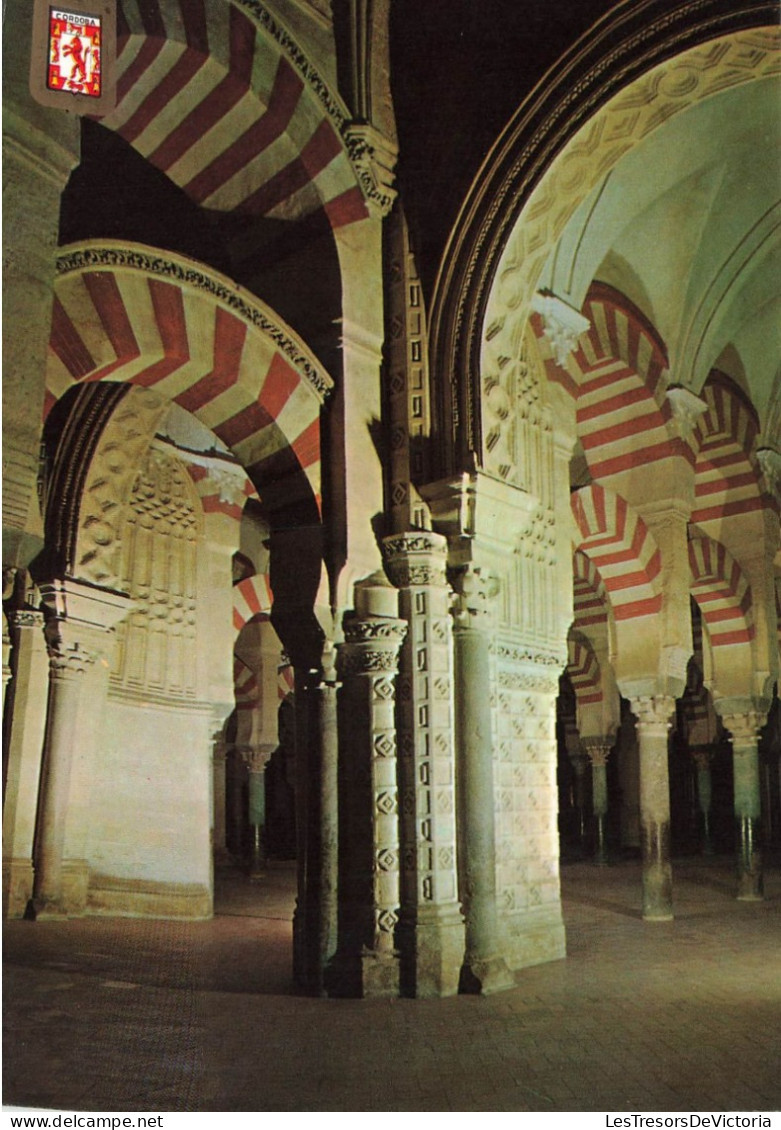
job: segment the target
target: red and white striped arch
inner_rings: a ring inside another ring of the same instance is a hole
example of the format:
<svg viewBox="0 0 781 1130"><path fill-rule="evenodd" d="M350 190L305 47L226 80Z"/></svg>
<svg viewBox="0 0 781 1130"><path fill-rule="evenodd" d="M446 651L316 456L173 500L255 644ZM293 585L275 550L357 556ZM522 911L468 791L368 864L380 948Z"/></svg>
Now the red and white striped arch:
<svg viewBox="0 0 781 1130"><path fill-rule="evenodd" d="M193 414L230 449L262 496L264 487L285 480L293 490L309 489L320 505L320 408L333 383L300 339L263 304L237 290L229 281L191 261L135 245L117 245L94 241L64 249L58 264L47 376L46 413L69 388L82 382L119 381L150 388Z"/></svg>
<svg viewBox="0 0 781 1130"><path fill-rule="evenodd" d="M576 629L606 625L608 618L608 600L604 584L594 563L584 552L578 550L573 555L574 611L574 624Z"/></svg>
<svg viewBox="0 0 781 1130"><path fill-rule="evenodd" d="M291 36L262 4L223 0L122 0L119 10L116 108L100 121L117 132L199 204L223 211L237 211L278 218L298 218L322 209L336 228L368 216L365 199L341 133L347 112Z"/></svg>
<svg viewBox="0 0 781 1130"><path fill-rule="evenodd" d="M233 670L234 684L234 692L237 711L244 712L251 711L259 706L261 694L260 684L256 675L241 659L234 655L234 666Z"/></svg>
<svg viewBox="0 0 781 1130"><path fill-rule="evenodd" d="M695 467L695 500L691 521L700 524L762 509L765 504L759 483L759 471L754 460L754 447L759 428L755 411L744 395L730 379L717 371L712 371L700 395L708 406L698 421L696 435L699 446Z"/></svg>
<svg viewBox="0 0 781 1130"><path fill-rule="evenodd" d="M604 698L601 682L601 671L598 659L590 642L584 634L575 630L571 630L568 637L568 653L567 672L580 707L600 703Z"/></svg>
<svg viewBox="0 0 781 1130"><path fill-rule="evenodd" d="M241 631L245 624L262 619L268 619L273 603L273 594L271 589L269 575L264 573L248 577L236 584L233 589L234 602L233 607L233 624L236 631Z"/></svg>
<svg viewBox="0 0 781 1130"><path fill-rule="evenodd" d="M667 428L673 412L667 400L668 364L665 348L650 323L622 294L605 284L594 283L582 310L590 325L589 331L583 334L566 370L557 364L545 336L542 319L536 314L531 318L549 379L563 385L576 400L577 431L593 478L609 482L611 478L671 455L682 454L691 462L693 458L690 448Z"/></svg>
<svg viewBox="0 0 781 1130"><path fill-rule="evenodd" d="M698 533L690 537L688 549L692 585L691 592L701 611L703 620L707 628L711 645L714 649L737 644L748 644L754 637L753 608L750 588L738 564L721 543Z"/></svg>
<svg viewBox="0 0 781 1130"><path fill-rule="evenodd" d="M660 553L653 537L641 518L622 497L594 482L574 492L571 497L572 511L582 539L576 549L582 551L593 563L607 590L615 620L619 621L658 613L661 607L659 579L661 564Z"/></svg>

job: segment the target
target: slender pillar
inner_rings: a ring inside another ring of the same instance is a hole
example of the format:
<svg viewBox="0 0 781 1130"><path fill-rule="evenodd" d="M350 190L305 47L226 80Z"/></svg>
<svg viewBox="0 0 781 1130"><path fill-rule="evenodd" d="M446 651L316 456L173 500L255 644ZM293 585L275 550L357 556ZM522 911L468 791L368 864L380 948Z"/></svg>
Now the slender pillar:
<svg viewBox="0 0 781 1130"><path fill-rule="evenodd" d="M377 578L361 592L356 585L356 616L345 623L345 642L339 647L339 670L343 685L339 711L342 820L340 824L340 904L339 947L329 972L329 990L332 995L372 997L398 996L400 985L399 958L395 935L399 909L399 826L395 711L395 682L399 653L408 625L391 615L373 615L380 607L389 612L397 603L396 592L388 586L385 594Z"/></svg>
<svg viewBox="0 0 781 1130"><path fill-rule="evenodd" d="M325 994L326 972L337 947L337 901L339 860L338 799L338 749L337 691L340 685L336 680L334 647L329 643L324 650L320 669L313 669L297 680L296 702L305 713L304 724L298 726L297 735L301 741L306 733L306 744L300 753L306 773L306 803L297 810L297 819L306 820L299 843L300 888L299 893L299 967L297 976L301 986L314 995Z"/></svg>
<svg viewBox="0 0 781 1130"><path fill-rule="evenodd" d="M336 950L337 942L338 910L338 737L337 698L340 685L336 678L334 649L330 648L324 652L322 677L316 689L317 699L317 753L319 786L318 795L318 895L315 920L316 956L314 971L314 988L320 994L324 993L325 972Z"/></svg>
<svg viewBox="0 0 781 1130"><path fill-rule="evenodd" d="M33 892L33 850L42 756L46 725L46 702L48 687L48 661L43 631L43 614L32 609L21 609L9 614L14 644L14 676L9 689L7 741L8 753L3 814L3 915L9 917L22 917Z"/></svg>
<svg viewBox="0 0 781 1130"><path fill-rule="evenodd" d="M607 762L613 743L611 739L600 737L587 737L581 740L592 767L592 796L595 834L594 851L594 862L600 867L608 864L607 841L608 789L607 784Z"/></svg>
<svg viewBox="0 0 781 1130"><path fill-rule="evenodd" d="M256 881L263 879L266 868L266 848L265 835L266 815L265 770L274 748L268 744L251 746L241 746L239 751L248 771L248 820L251 838L248 872L251 880Z"/></svg>
<svg viewBox="0 0 781 1130"><path fill-rule="evenodd" d="M763 878L761 828L761 802L758 749L758 740L765 716L754 709L739 713L722 714L723 725L730 731L733 751L734 812L736 837L737 899L744 901L758 901L763 899Z"/></svg>
<svg viewBox="0 0 781 1130"><path fill-rule="evenodd" d="M495 584L474 567L470 567L457 578L457 599L454 606L455 715L463 830L462 894L466 918L466 951L461 973L460 991L485 994L512 986L514 980L502 954L499 940L496 889L495 812L492 729L490 701L489 639L490 625L487 602L495 593Z"/></svg>
<svg viewBox="0 0 781 1130"><path fill-rule="evenodd" d="M223 720L230 710L218 709L212 719L213 746L212 751L213 781L212 788L213 834L213 856L215 863L225 863L228 858L226 818L226 769L227 745Z"/></svg>
<svg viewBox="0 0 781 1130"><path fill-rule="evenodd" d="M409 627L400 656L399 699L399 783L401 794L401 903L398 935L401 954L402 994L417 997L441 997L457 993L465 943L464 922L458 899L456 832L452 625L449 613L450 591L446 578L447 539L424 530L387 537L382 545L388 574L400 591L400 610Z"/></svg>
<svg viewBox="0 0 781 1130"><path fill-rule="evenodd" d="M630 704L637 721L640 777L640 823L643 877L643 918L647 921L667 921L673 918L670 837L670 809L668 755L668 734L676 700L666 696L635 698Z"/></svg>
<svg viewBox="0 0 781 1130"><path fill-rule="evenodd" d="M574 716L564 720L564 742L573 775L572 801L575 817L575 831L579 853L585 853L586 831L586 770L588 759L583 749Z"/></svg>
<svg viewBox="0 0 781 1130"><path fill-rule="evenodd" d="M710 745L691 748L691 753L696 765L697 777L697 794L701 825L701 854L708 856L715 854L711 832L712 782L711 764L713 756L713 749Z"/></svg>

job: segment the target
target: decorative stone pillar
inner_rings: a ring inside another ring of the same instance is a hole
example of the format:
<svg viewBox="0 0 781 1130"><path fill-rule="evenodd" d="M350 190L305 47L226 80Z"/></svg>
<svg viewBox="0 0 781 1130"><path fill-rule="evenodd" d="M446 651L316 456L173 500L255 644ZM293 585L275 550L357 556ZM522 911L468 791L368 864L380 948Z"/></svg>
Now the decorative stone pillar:
<svg viewBox="0 0 781 1130"><path fill-rule="evenodd" d="M34 917L61 917L78 908L69 906L64 883L65 866L64 851L71 773L77 736L80 697L85 673L109 647L109 631L134 605L123 595L67 579L39 585L42 598L50 613L44 631L49 655L49 696L47 724L35 843L35 876L33 892Z"/></svg>
<svg viewBox="0 0 781 1130"><path fill-rule="evenodd" d="M730 731L733 754L733 786L737 857L737 899L745 901L757 901L763 899L763 875L761 845L761 802L758 749L759 732L764 724L766 714L750 709L740 713L720 713L724 726Z"/></svg>
<svg viewBox="0 0 781 1130"><path fill-rule="evenodd" d="M7 709L7 728L8 751L3 814L3 915L9 917L22 917L33 892L33 851L42 755L46 723L46 702L48 682L48 663L43 632L43 614L30 608L8 613L14 644L14 677L10 685Z"/></svg>
<svg viewBox="0 0 781 1130"><path fill-rule="evenodd" d="M667 696L650 696L632 699L631 709L637 720L640 779L640 824L643 876L643 918L648 921L667 921L673 918L672 895L672 877L670 843L670 809L668 755L668 735L676 700Z"/></svg>
<svg viewBox="0 0 781 1130"><path fill-rule="evenodd" d="M251 834L250 855L248 873L251 880L256 881L263 878L266 867L265 825L266 820L265 770L274 748L266 744L254 746L241 746L238 751L248 771L248 818Z"/></svg>
<svg viewBox="0 0 781 1130"><path fill-rule="evenodd" d="M455 714L463 840L462 891L466 922L466 951L461 973L461 991L485 994L512 986L514 980L502 954L499 940L496 889L495 805L490 695L491 691L489 643L490 624L489 601L498 591L494 577L482 574L478 567L469 566L457 576L454 608Z"/></svg>
<svg viewBox="0 0 781 1130"><path fill-rule="evenodd" d="M397 594L382 577L375 577L356 588L356 616L344 622L345 642L339 647L339 670L343 685L340 700L340 754L343 816L340 825L343 840L340 851L340 938L329 981L331 995L378 997L398 995L400 987L399 957L395 936L400 902L399 829L395 708L395 684L399 651L407 631L406 623L390 614L397 607Z"/></svg>
<svg viewBox="0 0 781 1130"><path fill-rule="evenodd" d="M464 950L464 923L459 904L456 850L456 829L452 627L449 613L450 591L446 578L447 538L424 530L385 538L383 548L388 574L400 591L400 610L409 627L400 656L399 699L399 783L401 794L401 903L398 935L401 954L402 994L418 997L441 997L457 993Z"/></svg>
<svg viewBox="0 0 781 1130"><path fill-rule="evenodd" d="M582 739L582 744L591 763L592 769L592 799L595 831L594 860L597 865L604 866L608 863L606 827L608 808L607 763L613 744L611 738L597 737L587 737Z"/></svg>
<svg viewBox="0 0 781 1130"><path fill-rule="evenodd" d="M690 751L695 763L697 772L697 791L698 803L701 819L701 851L703 855L709 856L715 854L711 834L712 778L711 767L713 756L713 746L708 746L692 747Z"/></svg>

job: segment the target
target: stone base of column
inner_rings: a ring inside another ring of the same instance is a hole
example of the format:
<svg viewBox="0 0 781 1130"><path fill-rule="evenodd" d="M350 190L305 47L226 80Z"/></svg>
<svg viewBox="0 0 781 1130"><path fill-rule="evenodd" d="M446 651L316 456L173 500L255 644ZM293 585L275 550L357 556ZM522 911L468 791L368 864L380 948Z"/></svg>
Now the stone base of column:
<svg viewBox="0 0 781 1130"><path fill-rule="evenodd" d="M471 958L467 956L462 966L460 976L459 993L486 995L515 987L515 979L505 960L502 956L497 955L487 958Z"/></svg>
<svg viewBox="0 0 781 1130"><path fill-rule="evenodd" d="M29 902L32 896L34 876L31 859L19 858L4 861L2 867L2 909L3 917L11 919L24 917Z"/></svg>
<svg viewBox="0 0 781 1130"><path fill-rule="evenodd" d="M764 893L761 848L761 836L760 821L749 817L737 819L737 899L741 901L763 901Z"/></svg>
<svg viewBox="0 0 781 1130"><path fill-rule="evenodd" d="M90 874L87 862L83 860L67 860L62 863L61 880L61 888L57 897L35 895L32 901L32 908L36 920L57 919L82 916L86 912Z"/></svg>
<svg viewBox="0 0 781 1130"><path fill-rule="evenodd" d="M402 919L396 932L401 955L401 995L421 999L439 998L455 995L458 991L464 952L464 922L460 911L426 913L421 909L416 922L406 922Z"/></svg>
<svg viewBox="0 0 781 1130"><path fill-rule="evenodd" d="M643 919L647 921L669 921L673 919L672 889L672 870L670 858L670 836L669 825L665 823L656 823L641 827L643 860L642 871L643 899Z"/></svg>
<svg viewBox="0 0 781 1130"><path fill-rule="evenodd" d="M400 996L400 959L397 951L386 953L365 949L360 955L336 955L328 967L325 978L325 990L330 997L367 999L374 998L392 998Z"/></svg>

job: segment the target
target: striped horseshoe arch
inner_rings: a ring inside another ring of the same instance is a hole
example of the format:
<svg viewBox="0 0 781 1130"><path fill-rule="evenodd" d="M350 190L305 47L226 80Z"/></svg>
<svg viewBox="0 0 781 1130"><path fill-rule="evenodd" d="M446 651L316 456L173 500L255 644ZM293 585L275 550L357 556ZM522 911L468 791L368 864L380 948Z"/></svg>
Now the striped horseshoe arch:
<svg viewBox="0 0 781 1130"><path fill-rule="evenodd" d="M690 447L667 429L673 412L667 400L668 364L665 348L650 323L622 294L607 285L597 283L592 286L582 311L591 324L589 330L582 335L567 370L558 365L552 355L539 315L533 315L532 324L538 339L549 379L564 386L576 400L577 431L593 478L606 481L633 468L649 464L670 455L681 454L692 464L693 456Z"/></svg>
<svg viewBox="0 0 781 1130"><path fill-rule="evenodd" d="M273 603L273 597L268 574L256 574L241 581L234 586L233 624L237 633L248 623L259 620L268 620Z"/></svg>
<svg viewBox="0 0 781 1130"><path fill-rule="evenodd" d="M120 134L197 203L210 208L287 219L304 217L322 209L334 228L365 218L369 213L359 177L348 153L346 109L289 33L259 0L121 0L119 7L117 82L117 106L100 123Z"/></svg>
<svg viewBox="0 0 781 1130"><path fill-rule="evenodd" d="M730 378L713 370L700 395L708 406L697 424L696 433L699 445L695 469L695 502L691 521L700 524L762 509L765 504L759 488L759 476L754 457L754 446L759 429L756 414L751 404Z"/></svg>
<svg viewBox="0 0 781 1130"><path fill-rule="evenodd" d="M597 657L589 640L583 633L571 629L568 638L568 655L567 672L580 707L600 703L603 699L603 692L601 682L601 670Z"/></svg>
<svg viewBox="0 0 781 1130"><path fill-rule="evenodd" d="M713 648L749 643L754 637L752 598L750 588L738 564L723 545L701 534L690 536L688 551L692 582L692 594L700 609Z"/></svg>
<svg viewBox="0 0 781 1130"><path fill-rule="evenodd" d="M616 621L656 614L661 609L661 594L659 590L660 554L653 537L641 518L622 497L595 483L573 492L571 499L572 510L582 539L577 548L590 558L604 583Z"/></svg>
<svg viewBox="0 0 781 1130"><path fill-rule="evenodd" d="M193 414L230 449L270 510L311 498L315 515L320 508L320 410L333 382L297 335L268 308L223 277L190 260L135 245L92 241L62 250L58 261L47 382L46 412L72 386L88 382L122 382L150 389Z"/></svg>
<svg viewBox="0 0 781 1130"><path fill-rule="evenodd" d="M579 550L573 554L574 609L574 625L576 630L607 624L608 600L604 584L592 560L583 552Z"/></svg>

